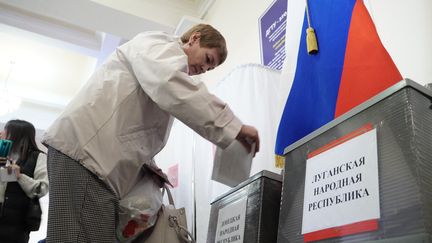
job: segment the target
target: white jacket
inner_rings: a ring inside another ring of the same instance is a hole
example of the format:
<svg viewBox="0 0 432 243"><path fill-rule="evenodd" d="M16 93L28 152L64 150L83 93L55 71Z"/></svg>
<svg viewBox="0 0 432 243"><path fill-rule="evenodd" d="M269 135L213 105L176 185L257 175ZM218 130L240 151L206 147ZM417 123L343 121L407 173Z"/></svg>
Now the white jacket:
<svg viewBox="0 0 432 243"><path fill-rule="evenodd" d="M48 193L48 178L46 164L47 160L47 156L43 153L39 153L33 174L33 179L25 174L21 174L20 178L17 181L20 186L25 193L30 199L36 197L40 198L44 196ZM0 203L4 202L5 193L7 186L7 182L0 182Z"/></svg>
<svg viewBox="0 0 432 243"><path fill-rule="evenodd" d="M52 147L78 161L110 186L121 199L139 179L140 170L143 164L151 162L154 157L166 144L174 116L205 138L223 148L229 145L235 138L240 130L242 123L232 112L227 105L209 92L203 83L194 81L187 73L187 57L182 48L180 39L161 32L148 32L139 35L116 50L108 59L92 76L86 85L65 109L60 116L45 133L43 143Z"/></svg>

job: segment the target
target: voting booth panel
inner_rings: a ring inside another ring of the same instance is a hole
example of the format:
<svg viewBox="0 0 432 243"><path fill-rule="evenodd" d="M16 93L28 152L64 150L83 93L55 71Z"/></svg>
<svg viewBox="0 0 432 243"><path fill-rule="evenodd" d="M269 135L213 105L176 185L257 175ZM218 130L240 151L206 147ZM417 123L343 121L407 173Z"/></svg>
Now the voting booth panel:
<svg viewBox="0 0 432 243"><path fill-rule="evenodd" d="M226 193L215 199L211 204L211 208L207 238L207 243L228 242L268 243L276 242L281 190L282 180L282 176L269 171L263 170L238 185Z"/></svg>
<svg viewBox="0 0 432 243"><path fill-rule="evenodd" d="M432 242L432 120L431 91L410 80L404 80L395 85L293 144L285 149L285 163L277 243L297 242ZM371 155L359 156L355 155L349 160L350 153L361 153L372 150ZM355 149L344 150L344 146L354 146ZM337 154L348 154L347 157L338 157ZM335 163L326 168L326 164ZM375 158L375 168L372 162Z"/></svg>

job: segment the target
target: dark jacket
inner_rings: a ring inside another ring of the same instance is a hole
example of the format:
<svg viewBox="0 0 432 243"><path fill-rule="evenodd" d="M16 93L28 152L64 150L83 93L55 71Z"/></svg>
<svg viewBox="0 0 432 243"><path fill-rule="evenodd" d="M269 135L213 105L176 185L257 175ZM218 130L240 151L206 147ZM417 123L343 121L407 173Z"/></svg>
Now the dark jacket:
<svg viewBox="0 0 432 243"><path fill-rule="evenodd" d="M28 206L30 202L30 198L25 193L17 182L8 182L5 193L5 198L0 210L0 243L27 243L29 239L29 235L30 231L26 228L24 221L27 211ZM20 167L21 173L33 178L33 175L39 153L38 151L31 152L26 161L18 161L17 163Z"/></svg>

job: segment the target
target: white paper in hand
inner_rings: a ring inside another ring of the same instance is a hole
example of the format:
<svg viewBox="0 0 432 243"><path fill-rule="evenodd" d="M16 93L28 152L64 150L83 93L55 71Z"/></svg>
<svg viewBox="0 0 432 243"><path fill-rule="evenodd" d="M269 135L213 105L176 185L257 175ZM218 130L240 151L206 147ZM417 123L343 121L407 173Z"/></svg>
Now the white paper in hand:
<svg viewBox="0 0 432 243"><path fill-rule="evenodd" d="M241 143L235 140L225 149L217 148L215 155L213 166L212 179L228 186L233 187L244 181L249 178L250 174L252 161L255 150L255 144L252 145L252 150L249 154L246 149Z"/></svg>

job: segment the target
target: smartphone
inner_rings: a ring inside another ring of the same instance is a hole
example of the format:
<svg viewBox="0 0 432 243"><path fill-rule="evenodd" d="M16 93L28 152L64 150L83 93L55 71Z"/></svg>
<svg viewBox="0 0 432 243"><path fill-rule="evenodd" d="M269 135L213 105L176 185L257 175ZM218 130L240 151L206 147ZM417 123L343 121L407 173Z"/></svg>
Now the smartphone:
<svg viewBox="0 0 432 243"><path fill-rule="evenodd" d="M12 147L13 142L10 140L0 139L0 157L5 158L8 156Z"/></svg>

